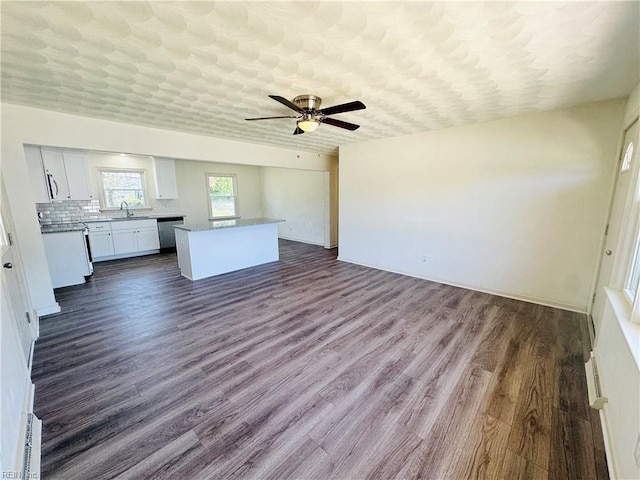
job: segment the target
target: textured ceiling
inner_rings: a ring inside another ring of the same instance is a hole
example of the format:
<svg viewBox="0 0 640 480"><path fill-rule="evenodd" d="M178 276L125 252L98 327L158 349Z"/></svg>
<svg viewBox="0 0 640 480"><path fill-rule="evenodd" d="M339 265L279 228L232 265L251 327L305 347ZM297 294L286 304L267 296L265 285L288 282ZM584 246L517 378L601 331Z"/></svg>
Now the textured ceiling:
<svg viewBox="0 0 640 480"><path fill-rule="evenodd" d="M335 153L338 145L483 121L627 95L639 79L639 2L500 3L486 2L60 2L2 2L2 101L117 121L316 152ZM324 124L314 133L293 136L295 119L246 122L243 118L292 114L291 110L268 98L269 93L290 99L304 93L320 95L324 107L360 99L368 109L333 117L362 125L355 133Z"/></svg>

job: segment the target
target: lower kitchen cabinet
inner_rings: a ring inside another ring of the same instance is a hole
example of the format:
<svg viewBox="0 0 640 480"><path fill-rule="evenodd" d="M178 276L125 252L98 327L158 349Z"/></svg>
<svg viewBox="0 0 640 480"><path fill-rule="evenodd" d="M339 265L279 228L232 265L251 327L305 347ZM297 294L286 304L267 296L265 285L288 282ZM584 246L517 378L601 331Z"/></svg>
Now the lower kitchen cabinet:
<svg viewBox="0 0 640 480"><path fill-rule="evenodd" d="M43 234L43 242L53 288L57 288L85 283L85 276L91 275L93 271L86 246L84 233L81 231L73 231L69 232L60 232Z"/></svg>
<svg viewBox="0 0 640 480"><path fill-rule="evenodd" d="M154 253L158 253L160 248L157 221L153 219L144 219L142 220L126 220L111 222L98 222L93 229L91 222L89 226L90 232L89 236L91 244L94 261L98 262L112 259L129 257ZM104 227L105 223L109 225L108 232Z"/></svg>
<svg viewBox="0 0 640 480"><path fill-rule="evenodd" d="M102 257L111 256L115 254L114 247L111 230L107 232L100 232L90 233L89 237L92 255L94 258L98 257Z"/></svg>
<svg viewBox="0 0 640 480"><path fill-rule="evenodd" d="M135 252L139 251L137 240L136 230L117 230L113 232L113 236L114 254L123 254Z"/></svg>
<svg viewBox="0 0 640 480"><path fill-rule="evenodd" d="M147 228L139 228L136 233L136 237L138 249L142 251L149 250L155 250L160 248L159 239L159 235L158 231L157 226Z"/></svg>

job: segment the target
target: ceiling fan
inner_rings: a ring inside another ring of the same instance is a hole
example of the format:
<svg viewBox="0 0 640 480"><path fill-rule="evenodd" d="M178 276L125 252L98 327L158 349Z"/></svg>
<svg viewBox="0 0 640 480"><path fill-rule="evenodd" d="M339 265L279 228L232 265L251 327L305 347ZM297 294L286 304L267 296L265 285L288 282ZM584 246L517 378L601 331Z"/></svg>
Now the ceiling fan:
<svg viewBox="0 0 640 480"><path fill-rule="evenodd" d="M268 96L298 113L297 115L251 118L245 119L249 121L288 118L293 118L297 119L297 125L293 134L296 135L316 130L320 123L324 123L352 131L357 129L361 126L351 123L328 117L331 115L358 110L367 108L361 101L355 101L320 109L322 99L315 95L310 95L306 94L295 97L292 102L283 97L275 95Z"/></svg>

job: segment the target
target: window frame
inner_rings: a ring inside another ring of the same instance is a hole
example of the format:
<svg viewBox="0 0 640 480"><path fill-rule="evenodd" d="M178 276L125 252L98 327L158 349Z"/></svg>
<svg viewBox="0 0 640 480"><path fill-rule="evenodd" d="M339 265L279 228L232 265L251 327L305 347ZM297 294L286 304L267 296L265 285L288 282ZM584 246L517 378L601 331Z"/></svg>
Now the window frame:
<svg viewBox="0 0 640 480"><path fill-rule="evenodd" d="M620 236L617 242L616 255L609 284L612 289L619 292L626 303L628 311L632 313L630 320L636 323L640 323L640 286L632 293L629 288L635 262L640 262L640 173L640 153L636 151L635 160L632 153L629 164L625 165L627 149L623 143L621 147L618 175L631 175L629 188L622 216ZM624 131L624 135L640 120L636 117ZM633 138L630 142L634 144L634 150L637 149L638 138Z"/></svg>
<svg viewBox="0 0 640 480"><path fill-rule="evenodd" d="M240 218L239 209L239 199L238 188L237 175L232 173L221 173L205 172L205 181L209 220L224 220ZM222 177L231 178L233 190L234 210L234 214L230 215L220 216L221 215L214 216L213 208L211 200L210 189L210 177Z"/></svg>
<svg viewBox="0 0 640 480"><path fill-rule="evenodd" d="M630 287L635 268L640 269L640 199L638 194L640 189L640 175L636 180L637 185L631 212L632 216L635 220L631 226L628 238L630 241L623 243L623 259L621 263L622 271L621 280L619 284L624 296L630 303L632 307L640 303L640 283L633 291Z"/></svg>
<svg viewBox="0 0 640 480"><path fill-rule="evenodd" d="M116 206L112 207L107 205L107 198L103 181L102 174L103 172L116 173L139 173L141 177L142 187L142 191L144 196L145 204L142 206L129 205L129 210L146 210L151 209L149 192L147 186L147 169L138 168L98 167L98 182L100 193L101 210L120 210L120 206Z"/></svg>

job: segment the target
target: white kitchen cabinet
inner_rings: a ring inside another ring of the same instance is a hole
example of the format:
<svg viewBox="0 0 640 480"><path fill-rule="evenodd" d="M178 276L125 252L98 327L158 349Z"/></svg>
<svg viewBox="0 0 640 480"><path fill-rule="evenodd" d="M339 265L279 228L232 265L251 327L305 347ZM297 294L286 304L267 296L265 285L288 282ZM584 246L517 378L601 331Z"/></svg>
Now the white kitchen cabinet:
<svg viewBox="0 0 640 480"><path fill-rule="evenodd" d="M35 153L30 149L27 155L32 186L38 203L44 203L52 201L71 200L89 200L93 198L90 188L90 183L86 167L86 159L83 153L66 151L44 147L40 147L39 151L40 161L40 168L44 173L41 181L37 172L37 149ZM44 189L40 186L44 183ZM43 195L43 190L47 196Z"/></svg>
<svg viewBox="0 0 640 480"><path fill-rule="evenodd" d="M156 183L156 197L159 199L174 199L178 198L177 184L175 166L175 160L166 158L158 158L154 157L155 185Z"/></svg>
<svg viewBox="0 0 640 480"><path fill-rule="evenodd" d="M81 231L73 231L71 232L64 232L43 234L43 240L47 261L52 282L54 288L80 284L85 283L85 276L91 275L92 271L86 247L84 233Z"/></svg>
<svg viewBox="0 0 640 480"><path fill-rule="evenodd" d="M39 147L32 145L25 145L24 150L31 187L34 197L35 203L47 203L51 202L45 179L41 153Z"/></svg>
<svg viewBox="0 0 640 480"><path fill-rule="evenodd" d="M64 164L69 190L69 198L72 200L91 200L93 197L90 187L90 183L86 163L86 158L84 154L77 152L71 152L65 151L63 154Z"/></svg>
<svg viewBox="0 0 640 480"><path fill-rule="evenodd" d="M160 247L156 219L142 219L140 220L127 220L108 222L95 222L89 223L90 232L89 236L92 249L93 259L97 262L119 258L124 258L158 252Z"/></svg>
<svg viewBox="0 0 640 480"><path fill-rule="evenodd" d="M65 168L63 155L61 150L51 149L42 147L40 148L45 176L45 181L48 188L50 200L53 201L67 200L71 199Z"/></svg>
<svg viewBox="0 0 640 480"><path fill-rule="evenodd" d="M103 257L111 256L115 254L114 249L112 234L110 230L108 231L98 232L89 234L89 239L91 248L91 252L94 259L96 258Z"/></svg>
<svg viewBox="0 0 640 480"><path fill-rule="evenodd" d="M93 222L88 224L89 228L89 240L91 249L91 253L94 260L99 259L102 257L109 257L115 255L111 229L111 222Z"/></svg>
<svg viewBox="0 0 640 480"><path fill-rule="evenodd" d="M155 250L160 248L158 231L157 227L143 228L139 228L136 233L137 239L137 246L140 251Z"/></svg>
<svg viewBox="0 0 640 480"><path fill-rule="evenodd" d="M137 230L117 230L113 232L113 236L114 254L123 254L135 252L139 250L138 246L137 237Z"/></svg>

